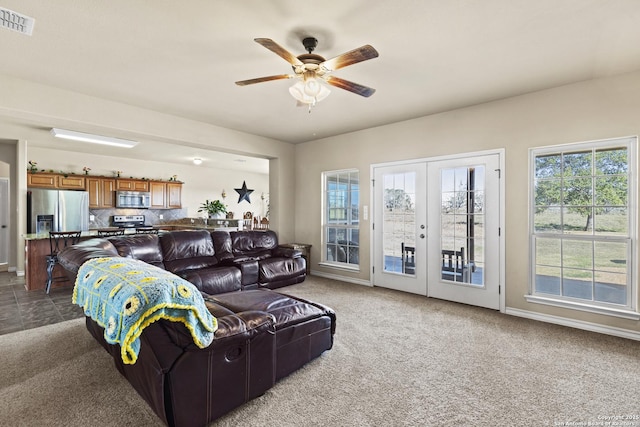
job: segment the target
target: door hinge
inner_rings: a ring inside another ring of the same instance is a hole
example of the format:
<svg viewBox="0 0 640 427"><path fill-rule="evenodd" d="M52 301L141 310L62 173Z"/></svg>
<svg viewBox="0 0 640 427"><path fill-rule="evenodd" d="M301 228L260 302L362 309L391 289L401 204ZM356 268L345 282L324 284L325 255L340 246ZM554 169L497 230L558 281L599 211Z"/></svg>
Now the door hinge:
<svg viewBox="0 0 640 427"><path fill-rule="evenodd" d="M499 295L501 295L501 285L498 286Z"/></svg>
<svg viewBox="0 0 640 427"><path fill-rule="evenodd" d="M499 169L496 169L494 170L498 172L498 177L500 180L501 176L501 169L497 168Z"/></svg>
<svg viewBox="0 0 640 427"><path fill-rule="evenodd" d="M372 267L372 274L375 274L375 267Z"/></svg>
<svg viewBox="0 0 640 427"><path fill-rule="evenodd" d="M498 236L501 236L501 227L499 227L498 230Z"/></svg>
<svg viewBox="0 0 640 427"><path fill-rule="evenodd" d="M375 185L375 179L373 179L371 180L372 184L372 187L376 186Z"/></svg>
<svg viewBox="0 0 640 427"><path fill-rule="evenodd" d="M372 230L375 230L375 223L372 223Z"/></svg>

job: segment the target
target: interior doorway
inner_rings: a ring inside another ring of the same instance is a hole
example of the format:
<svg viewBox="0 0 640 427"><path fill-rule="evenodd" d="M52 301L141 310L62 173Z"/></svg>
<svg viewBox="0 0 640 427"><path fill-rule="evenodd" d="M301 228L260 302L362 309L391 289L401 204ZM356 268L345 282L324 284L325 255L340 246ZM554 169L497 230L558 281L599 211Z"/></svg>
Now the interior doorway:
<svg viewBox="0 0 640 427"><path fill-rule="evenodd" d="M6 178L0 178L0 271L7 271L8 267L9 242L10 234L10 229L9 206L10 202L9 195L9 180Z"/></svg>

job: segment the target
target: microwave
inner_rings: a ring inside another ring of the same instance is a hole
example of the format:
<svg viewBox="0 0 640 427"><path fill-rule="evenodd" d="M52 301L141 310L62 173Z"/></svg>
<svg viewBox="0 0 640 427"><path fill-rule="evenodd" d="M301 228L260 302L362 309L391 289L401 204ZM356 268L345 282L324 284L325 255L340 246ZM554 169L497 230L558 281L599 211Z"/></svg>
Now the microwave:
<svg viewBox="0 0 640 427"><path fill-rule="evenodd" d="M116 207L119 208L145 208L145 209L150 207L150 192L130 191L116 191Z"/></svg>

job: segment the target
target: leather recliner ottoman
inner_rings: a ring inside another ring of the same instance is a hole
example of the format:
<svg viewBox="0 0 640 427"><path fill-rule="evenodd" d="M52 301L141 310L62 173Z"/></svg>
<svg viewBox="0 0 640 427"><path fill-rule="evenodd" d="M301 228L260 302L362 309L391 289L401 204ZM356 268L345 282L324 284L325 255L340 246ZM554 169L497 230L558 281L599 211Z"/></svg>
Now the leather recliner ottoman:
<svg viewBox="0 0 640 427"><path fill-rule="evenodd" d="M212 302L233 312L253 311L269 313L275 320L276 342L276 362L275 377L276 381L293 372L332 347L336 324L335 312L327 306L300 298L265 289L257 289L213 295L205 295L205 302Z"/></svg>

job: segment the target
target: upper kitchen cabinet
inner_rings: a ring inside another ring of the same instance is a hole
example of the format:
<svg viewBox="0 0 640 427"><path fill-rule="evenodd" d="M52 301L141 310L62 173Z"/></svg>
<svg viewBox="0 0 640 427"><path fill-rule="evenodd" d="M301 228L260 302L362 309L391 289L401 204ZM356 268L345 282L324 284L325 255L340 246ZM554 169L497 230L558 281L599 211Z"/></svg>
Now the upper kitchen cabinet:
<svg viewBox="0 0 640 427"><path fill-rule="evenodd" d="M144 180L128 179L119 179L119 177L116 181L116 191L142 191L146 192L150 191L149 181Z"/></svg>
<svg viewBox="0 0 640 427"><path fill-rule="evenodd" d="M27 183L28 187L51 188L57 188L57 175L51 174L38 173L34 174L27 174Z"/></svg>
<svg viewBox="0 0 640 427"><path fill-rule="evenodd" d="M81 176L72 175L66 176L62 175L58 177L58 188L62 189L85 190L85 177Z"/></svg>
<svg viewBox="0 0 640 427"><path fill-rule="evenodd" d="M151 202L150 208L155 209L178 209L182 207L181 200L182 183L174 182L167 182L154 181L150 182Z"/></svg>
<svg viewBox="0 0 640 427"><path fill-rule="evenodd" d="M182 183L171 182L166 184L167 186L167 207L171 209L177 209L182 208L181 199Z"/></svg>
<svg viewBox="0 0 640 427"><path fill-rule="evenodd" d="M27 186L30 187L43 188L60 189L83 190L85 189L85 177L77 175L69 175L49 173L29 173L27 176Z"/></svg>
<svg viewBox="0 0 640 427"><path fill-rule="evenodd" d="M89 193L89 208L111 208L115 207L115 194L116 180L112 178L87 177L87 186L86 188Z"/></svg>

